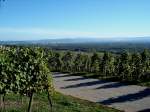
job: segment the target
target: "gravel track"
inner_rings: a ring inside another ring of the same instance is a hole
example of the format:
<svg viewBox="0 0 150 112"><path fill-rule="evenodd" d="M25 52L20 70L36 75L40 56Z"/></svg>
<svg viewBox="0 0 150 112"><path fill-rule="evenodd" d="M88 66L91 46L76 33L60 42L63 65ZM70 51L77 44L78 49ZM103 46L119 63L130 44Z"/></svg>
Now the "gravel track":
<svg viewBox="0 0 150 112"><path fill-rule="evenodd" d="M128 85L117 82L111 82L99 80L98 79L84 78L80 76L72 76L68 74L59 73L55 73L53 74L54 80L54 84L56 91L60 92L64 94L69 95L94 102L97 102L117 109L122 110L126 112L150 112L150 88L133 85Z"/></svg>

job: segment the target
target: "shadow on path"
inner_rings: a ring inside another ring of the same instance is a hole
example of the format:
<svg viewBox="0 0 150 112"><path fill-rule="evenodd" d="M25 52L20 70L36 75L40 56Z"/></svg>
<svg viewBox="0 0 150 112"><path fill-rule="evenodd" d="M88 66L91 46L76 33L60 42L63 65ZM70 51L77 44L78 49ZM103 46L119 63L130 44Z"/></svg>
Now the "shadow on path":
<svg viewBox="0 0 150 112"><path fill-rule="evenodd" d="M82 87L86 87L100 84L108 83L108 81L103 81L97 80L95 81L89 82L85 82L77 84L71 85L64 87L62 87L62 89L75 88Z"/></svg>
<svg viewBox="0 0 150 112"><path fill-rule="evenodd" d="M129 86L129 84L124 84L117 82L113 82L115 83L111 83L106 85L101 86L95 89L103 89L116 88L127 86Z"/></svg>
<svg viewBox="0 0 150 112"><path fill-rule="evenodd" d="M138 111L139 112L150 112L150 108L148 109L146 109Z"/></svg>
<svg viewBox="0 0 150 112"><path fill-rule="evenodd" d="M79 77L77 78L67 79L63 81L72 81L85 80L89 78Z"/></svg>
<svg viewBox="0 0 150 112"><path fill-rule="evenodd" d="M54 78L60 78L67 77L71 77L71 75L67 74L69 75L63 75L59 74L61 75L54 75Z"/></svg>
<svg viewBox="0 0 150 112"><path fill-rule="evenodd" d="M134 93L121 96L120 96L116 98L111 98L100 102L98 102L103 104L106 105L110 105L114 103L118 103L130 101L131 102L132 101L139 100L146 97L150 96L150 88L146 88L148 89L145 89L141 91L137 92L139 93Z"/></svg>

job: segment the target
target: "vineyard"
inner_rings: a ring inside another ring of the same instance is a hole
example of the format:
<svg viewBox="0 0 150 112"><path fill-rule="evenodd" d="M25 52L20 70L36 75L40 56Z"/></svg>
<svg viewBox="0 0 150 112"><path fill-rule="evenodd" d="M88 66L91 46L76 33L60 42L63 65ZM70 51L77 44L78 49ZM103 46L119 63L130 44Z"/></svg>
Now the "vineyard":
<svg viewBox="0 0 150 112"><path fill-rule="evenodd" d="M93 74L90 76L105 79L113 79L117 81L134 82L136 83L141 82L150 82L150 54L149 50L145 50L142 52L134 52L136 53L123 52L120 54L116 54L109 52L100 53L98 52L91 53L79 52L78 53L69 51L60 52L56 51L58 52L51 51L51 55L49 58L49 65L52 71L68 72L71 73L76 74L80 74L86 76L83 74Z"/></svg>
<svg viewBox="0 0 150 112"><path fill-rule="evenodd" d="M5 99L6 95L13 94L17 94L21 96L26 96L30 97L28 109L27 108L28 112L32 112L31 111L33 96L36 92L41 92L45 91L47 92L50 105L51 107L52 105L52 103L50 95L51 94L53 90L52 79L49 68L48 69L47 59L43 50L44 49L37 48L9 47L1 46L0 51L0 84L1 106L2 112L5 108Z"/></svg>
<svg viewBox="0 0 150 112"><path fill-rule="evenodd" d="M33 100L34 95L46 93L47 95L47 99L49 103L49 108L52 112L52 95L54 90L51 71L56 72L83 73L90 73L97 77L110 78L114 78L119 81L142 82L146 81L150 82L150 74L149 76L150 68L150 54L148 50L144 50L143 52L139 53L132 53L125 52L121 54L115 54L108 52L101 53L97 52L91 53L90 54L82 52L60 51L53 51L45 48L33 47L27 47L5 46L1 46L0 49L0 92L1 102L0 107L1 105L1 111L5 111L5 102L8 96L13 94L19 96L23 104L28 103L23 101L24 97L29 97L28 105L26 108L27 112L32 112L32 106Z"/></svg>

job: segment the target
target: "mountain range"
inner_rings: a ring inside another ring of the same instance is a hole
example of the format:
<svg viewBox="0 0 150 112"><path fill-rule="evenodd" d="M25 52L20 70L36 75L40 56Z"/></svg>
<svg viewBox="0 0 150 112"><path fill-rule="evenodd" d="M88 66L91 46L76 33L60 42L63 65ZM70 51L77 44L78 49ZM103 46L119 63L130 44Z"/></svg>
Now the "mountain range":
<svg viewBox="0 0 150 112"><path fill-rule="evenodd" d="M71 44L80 43L103 43L122 42L137 43L150 43L150 37L123 37L125 38L121 37L123 38L117 37L119 38L115 37L117 38L87 38L83 37L85 38L81 38L77 37L79 38L69 38L53 39L48 39L38 40L34 40L18 41L0 41L0 44L12 44L10 45L19 44L60 44L58 43L62 44L61 43L65 44L69 43L69 44L73 43Z"/></svg>

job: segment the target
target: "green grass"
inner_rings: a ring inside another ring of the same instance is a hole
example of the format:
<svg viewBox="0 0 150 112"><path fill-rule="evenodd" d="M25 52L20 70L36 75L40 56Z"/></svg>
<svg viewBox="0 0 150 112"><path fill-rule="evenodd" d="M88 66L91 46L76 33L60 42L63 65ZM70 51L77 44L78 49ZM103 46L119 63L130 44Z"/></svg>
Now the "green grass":
<svg viewBox="0 0 150 112"><path fill-rule="evenodd" d="M69 96L63 95L59 93L55 93L52 98L53 100L53 112L120 112L120 111L101 105L97 103L93 103L88 101L83 100ZM22 104L21 102L21 98L17 95L11 94L13 95L7 95L6 98L6 106L5 104L6 110L2 112L25 112L27 108L29 99L27 97L23 97L22 101L24 102ZM34 100L32 108L32 112L50 112L46 93L41 93L43 94L38 94L34 95Z"/></svg>

